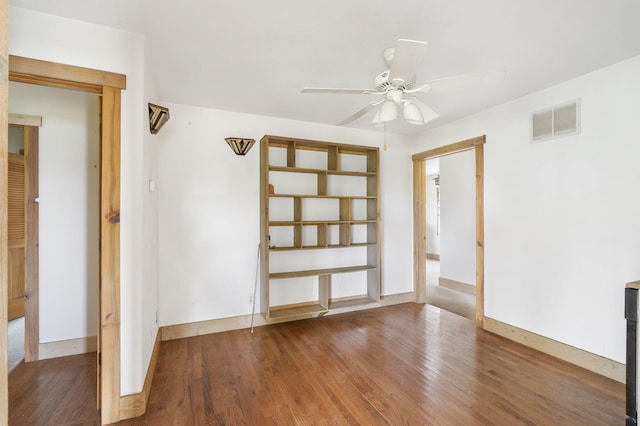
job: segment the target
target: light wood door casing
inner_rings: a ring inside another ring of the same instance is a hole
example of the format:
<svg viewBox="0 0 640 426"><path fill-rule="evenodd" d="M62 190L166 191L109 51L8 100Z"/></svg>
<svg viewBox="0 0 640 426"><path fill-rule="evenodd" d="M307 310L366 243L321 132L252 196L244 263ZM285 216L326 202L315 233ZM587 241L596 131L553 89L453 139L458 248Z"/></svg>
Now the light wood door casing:
<svg viewBox="0 0 640 426"><path fill-rule="evenodd" d="M102 425L120 421L120 305L119 301L120 257L119 237L120 203L120 91L126 89L126 75L10 55L7 68L6 38L0 37L0 88L7 88L6 71L9 70L9 80L96 93L102 93L101 126L101 168L100 287L99 291L102 371L100 384L101 418ZM0 425L7 417L6 408L8 404L7 371L5 363L4 368L0 365ZM6 90L0 90L0 129L7 126ZM3 144L0 148L0 178L6 179L6 129L3 135ZM0 292L0 331L6 323L6 292ZM4 7L0 9L0 35L6 35L6 0L0 0ZM0 260L6 259L6 227L0 228L0 238L5 244L0 245ZM3 260L0 264L0 273L4 272L2 284L6 290L6 264ZM0 208L0 224L6 223L6 213ZM0 345L6 341L6 330L0 332ZM0 360L6 360L6 349L0 353ZM6 200L0 197L0 206L4 207Z"/></svg>
<svg viewBox="0 0 640 426"><path fill-rule="evenodd" d="M412 155L413 165L414 227L414 299L416 303L426 303L426 178L425 161L429 159L471 150L475 150L475 191L476 201L475 205L476 227L476 313L475 317L477 326L482 328L484 323L484 176L484 160L483 147L486 141L485 135L469 139Z"/></svg>
<svg viewBox="0 0 640 426"><path fill-rule="evenodd" d="M39 128L35 126L24 126L25 170L25 288L24 292L25 306L25 362L35 361L39 359L39 232L39 205L37 201L39 194Z"/></svg>

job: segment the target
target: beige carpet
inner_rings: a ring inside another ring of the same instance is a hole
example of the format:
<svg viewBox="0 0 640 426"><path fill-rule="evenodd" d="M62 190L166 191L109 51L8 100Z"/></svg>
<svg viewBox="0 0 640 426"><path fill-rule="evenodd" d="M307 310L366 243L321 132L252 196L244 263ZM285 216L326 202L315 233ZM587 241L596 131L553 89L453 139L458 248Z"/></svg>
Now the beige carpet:
<svg viewBox="0 0 640 426"><path fill-rule="evenodd" d="M436 260L427 259L427 303L469 319L475 319L475 295L443 287L438 284L440 273L440 262Z"/></svg>
<svg viewBox="0 0 640 426"><path fill-rule="evenodd" d="M10 374L24 359L24 316L16 319L9 321L8 326L8 370Z"/></svg>

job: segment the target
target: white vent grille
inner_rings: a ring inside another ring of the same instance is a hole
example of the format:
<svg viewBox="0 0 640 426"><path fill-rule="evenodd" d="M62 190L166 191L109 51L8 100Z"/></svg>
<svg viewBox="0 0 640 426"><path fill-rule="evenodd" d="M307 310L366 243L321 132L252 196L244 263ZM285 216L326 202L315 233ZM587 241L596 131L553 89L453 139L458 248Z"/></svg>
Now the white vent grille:
<svg viewBox="0 0 640 426"><path fill-rule="evenodd" d="M556 106L548 109L531 114L531 143L559 137L572 135L580 133L580 99L574 101Z"/></svg>

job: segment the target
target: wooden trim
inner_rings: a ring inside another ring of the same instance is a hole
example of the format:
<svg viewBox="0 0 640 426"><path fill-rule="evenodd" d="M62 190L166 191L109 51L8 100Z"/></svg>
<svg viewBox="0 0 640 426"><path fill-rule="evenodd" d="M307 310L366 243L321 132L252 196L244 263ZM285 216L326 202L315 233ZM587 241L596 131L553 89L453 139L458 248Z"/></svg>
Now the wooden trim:
<svg viewBox="0 0 640 426"><path fill-rule="evenodd" d="M443 277L439 277L438 282L439 285L450 289L466 293L476 295L477 293L475 285L470 284L450 279Z"/></svg>
<svg viewBox="0 0 640 426"><path fill-rule="evenodd" d="M8 208L7 204L8 196L7 182L8 178L8 68L8 0L0 0L0 184L0 321L0 425L8 425L8 336L7 327L8 319L7 315L8 305L7 301L8 293L8 237L7 232Z"/></svg>
<svg viewBox="0 0 640 426"><path fill-rule="evenodd" d="M156 337L143 388L143 390L139 393L123 396L120 399L120 416L121 420L129 419L143 415L146 411L147 404L156 367L161 341L161 335L159 331L157 332Z"/></svg>
<svg viewBox="0 0 640 426"><path fill-rule="evenodd" d="M24 148L26 164L25 185L25 212L26 216L25 241L25 362L40 360L39 348L39 264L39 204L34 201L39 195L39 128L34 126L24 126Z"/></svg>
<svg viewBox="0 0 640 426"><path fill-rule="evenodd" d="M101 142L101 179L100 228L101 243L100 258L100 317L101 330L99 347L101 348L101 411L103 425L120 420L119 408L120 390L120 125L120 113L121 93L119 89L112 87L104 87L102 95L101 118L102 129Z"/></svg>
<svg viewBox="0 0 640 426"><path fill-rule="evenodd" d="M440 260L440 255L438 254L431 253L427 253L426 256L427 259L434 260Z"/></svg>
<svg viewBox="0 0 640 426"><path fill-rule="evenodd" d="M414 261L414 303L426 303L427 299L426 292L426 284L427 278L426 263L423 255L426 251L426 181L425 160L413 160L413 191L414 215L413 219L414 229L414 251L413 255Z"/></svg>
<svg viewBox="0 0 640 426"><path fill-rule="evenodd" d="M485 316L484 321L484 329L488 331L537 350L612 379L625 384L626 376L625 364L586 351L549 338L519 328L496 320Z"/></svg>
<svg viewBox="0 0 640 426"><path fill-rule="evenodd" d="M252 323L250 314L241 316L218 319L160 327L161 340L165 341L183 338L216 333L234 330L250 328ZM413 302L414 296L412 292L407 292L386 296L382 296L380 302L333 309L327 312L323 315L333 315L341 313L353 311ZM261 314L254 314L253 323L254 327L262 326L291 321L291 318L282 318L266 320ZM310 314L295 319L304 319L319 316Z"/></svg>
<svg viewBox="0 0 640 426"><path fill-rule="evenodd" d="M57 63L12 55L9 55L9 79L12 81L58 87L96 93L102 93L103 86L126 90L126 76L116 73Z"/></svg>
<svg viewBox="0 0 640 426"><path fill-rule="evenodd" d="M452 144L440 147L426 151L414 154L412 157L413 161L420 160L424 160L444 156L473 149L477 146L482 146L486 140L486 135L476 137Z"/></svg>
<svg viewBox="0 0 640 426"><path fill-rule="evenodd" d="M484 163L483 146L486 141L485 135L418 153L413 155L413 187L414 217L414 291L417 303L426 303L426 263L423 255L426 251L426 175L425 164L426 160L466 151L473 149L475 153L475 159L476 225L476 323L479 327L483 327L484 313L484 182ZM424 302L421 299L424 286Z"/></svg>
<svg viewBox="0 0 640 426"><path fill-rule="evenodd" d="M476 227L476 285L476 323L479 327L483 327L484 313L484 156L483 152L484 136L481 143L475 145L475 160L476 178L475 183L476 205Z"/></svg>
<svg viewBox="0 0 640 426"><path fill-rule="evenodd" d="M625 285L625 288L630 288L638 290L640 290L640 281L633 281L635 282L630 282Z"/></svg>
<svg viewBox="0 0 640 426"><path fill-rule="evenodd" d="M42 117L30 115L9 113L8 121L10 125L26 126L30 126L41 127L42 125Z"/></svg>
<svg viewBox="0 0 640 426"><path fill-rule="evenodd" d="M96 336L90 336L88 337L44 343L39 343L39 359L41 360L67 356L82 354L96 351L97 345L97 340Z"/></svg>
<svg viewBox="0 0 640 426"><path fill-rule="evenodd" d="M371 147L333 142L329 142L317 140L312 140L272 135L266 135L262 138L269 140L270 146L275 147L288 148L288 167L295 167L295 150L305 150L327 152L327 144L337 150L337 154L366 155L372 149Z"/></svg>

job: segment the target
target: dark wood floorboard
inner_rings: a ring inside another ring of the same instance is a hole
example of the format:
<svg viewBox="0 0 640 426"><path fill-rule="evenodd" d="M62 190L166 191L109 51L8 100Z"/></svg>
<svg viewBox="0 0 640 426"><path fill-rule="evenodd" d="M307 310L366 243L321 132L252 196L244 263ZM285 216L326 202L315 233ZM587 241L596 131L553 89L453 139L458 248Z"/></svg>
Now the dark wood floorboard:
<svg viewBox="0 0 640 426"><path fill-rule="evenodd" d="M9 425L13 426L42 425L100 425L100 415L96 408L96 353L85 354L26 363L22 362L9 374Z"/></svg>
<svg viewBox="0 0 640 426"><path fill-rule="evenodd" d="M119 423L123 425L260 425L317 424L506 425L617 425L625 422L624 385L476 328L474 322L428 305L403 304L391 307L257 328L252 335L247 329L166 342L162 343L146 415Z"/></svg>
<svg viewBox="0 0 640 426"><path fill-rule="evenodd" d="M623 425L625 420L624 385L476 328L474 322L429 305L404 304L390 307L256 328L253 334L247 329L177 340L162 342L146 415L118 423L124 425L379 425ZM92 408L95 401L95 355L85 355L68 362L49 360L20 366L10 377L10 425L99 424L98 413Z"/></svg>

